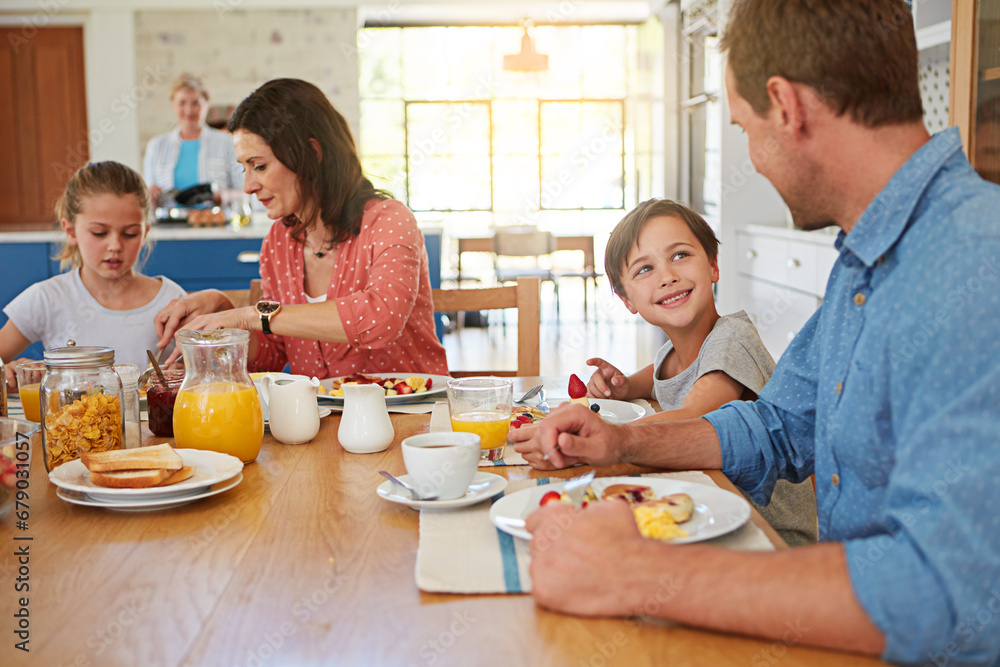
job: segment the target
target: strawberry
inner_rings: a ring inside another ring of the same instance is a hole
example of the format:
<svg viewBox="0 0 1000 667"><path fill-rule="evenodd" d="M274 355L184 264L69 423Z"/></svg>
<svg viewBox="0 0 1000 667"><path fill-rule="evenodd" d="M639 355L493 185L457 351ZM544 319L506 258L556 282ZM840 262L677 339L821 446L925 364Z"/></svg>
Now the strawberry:
<svg viewBox="0 0 1000 667"><path fill-rule="evenodd" d="M430 390L432 387L433 378L428 378L426 379L425 388L426 390Z"/></svg>
<svg viewBox="0 0 1000 667"><path fill-rule="evenodd" d="M510 424L510 428L517 429L521 427L523 423L517 420L512 420Z"/></svg>
<svg viewBox="0 0 1000 667"><path fill-rule="evenodd" d="M576 399L584 397L587 395L587 387L576 374L572 374L569 381L568 389L568 393L571 399Z"/></svg>
<svg viewBox="0 0 1000 667"><path fill-rule="evenodd" d="M409 394L413 392L413 389L409 385L404 382L398 382L394 387L398 394L401 395Z"/></svg>
<svg viewBox="0 0 1000 667"><path fill-rule="evenodd" d="M549 491L542 496L539 503L540 506L544 506L551 502L559 502L561 498L560 492L556 491Z"/></svg>
<svg viewBox="0 0 1000 667"><path fill-rule="evenodd" d="M520 422L526 424L532 423L532 419L530 416L523 414L519 414L516 419Z"/></svg>

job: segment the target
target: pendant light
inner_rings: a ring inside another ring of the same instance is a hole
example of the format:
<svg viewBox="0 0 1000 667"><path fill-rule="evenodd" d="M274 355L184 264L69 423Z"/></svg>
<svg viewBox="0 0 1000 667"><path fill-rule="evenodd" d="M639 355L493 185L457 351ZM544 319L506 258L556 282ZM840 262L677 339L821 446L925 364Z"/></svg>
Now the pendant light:
<svg viewBox="0 0 1000 667"><path fill-rule="evenodd" d="M548 70L548 56L536 52L530 35L529 30L532 24L530 20L526 19L522 22L524 29L521 44L521 51L516 54L503 56L503 70L534 72Z"/></svg>

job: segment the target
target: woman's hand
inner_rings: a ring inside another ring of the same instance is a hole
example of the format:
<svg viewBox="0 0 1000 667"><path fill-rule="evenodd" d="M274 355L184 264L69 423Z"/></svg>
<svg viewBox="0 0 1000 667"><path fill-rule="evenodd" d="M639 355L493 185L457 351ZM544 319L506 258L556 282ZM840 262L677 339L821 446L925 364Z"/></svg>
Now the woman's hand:
<svg viewBox="0 0 1000 667"><path fill-rule="evenodd" d="M597 368L588 382L587 387L588 396L594 398L601 398L619 400L628 400L631 387L630 378L623 373L617 368L601 358L592 358L587 360L586 364Z"/></svg>
<svg viewBox="0 0 1000 667"><path fill-rule="evenodd" d="M254 306L241 308L225 310L221 312L195 316L186 320L181 328L200 331L229 328L249 330L260 330L260 321ZM179 344L162 365L166 366L171 364L181 356L181 349ZM256 355L254 342L252 338L249 359L253 359Z"/></svg>
<svg viewBox="0 0 1000 667"><path fill-rule="evenodd" d="M154 317L154 324L156 333L159 337L156 347L161 349L169 344L177 330L184 328L191 328L188 323L195 317L232 309L234 304L224 293L218 290L210 289L191 293L183 297L174 299Z"/></svg>
<svg viewBox="0 0 1000 667"><path fill-rule="evenodd" d="M161 196L163 191L159 186L155 185L150 185L148 188L149 197L152 206L155 207L159 205Z"/></svg>

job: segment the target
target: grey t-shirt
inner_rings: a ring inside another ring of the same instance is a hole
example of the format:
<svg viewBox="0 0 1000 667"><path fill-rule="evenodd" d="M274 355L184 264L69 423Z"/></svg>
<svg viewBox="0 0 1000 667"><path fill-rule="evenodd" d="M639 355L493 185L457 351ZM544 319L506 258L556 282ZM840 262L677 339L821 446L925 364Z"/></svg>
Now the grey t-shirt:
<svg viewBox="0 0 1000 667"><path fill-rule="evenodd" d="M653 396L664 410L672 410L681 408L686 397L697 380L709 372L722 371L757 395L774 371L775 363L763 343L755 327L744 311L719 317L713 329L703 343L698 357L692 364L675 376L667 379L658 379L664 361L673 348L673 344L669 340L659 349L654 362L654 387Z"/></svg>
<svg viewBox="0 0 1000 667"><path fill-rule="evenodd" d="M653 395L663 411L679 409L696 381L707 373L720 370L755 393L759 393L774 371L775 363L763 343L755 327L744 311L720 317L703 343L697 359L688 367L675 376L665 379L656 379L673 345L669 340L659 349L654 362L654 384ZM815 493L810 481L794 484L786 480L778 480L768 505L760 507L744 493L746 498L791 546L813 543L818 539Z"/></svg>

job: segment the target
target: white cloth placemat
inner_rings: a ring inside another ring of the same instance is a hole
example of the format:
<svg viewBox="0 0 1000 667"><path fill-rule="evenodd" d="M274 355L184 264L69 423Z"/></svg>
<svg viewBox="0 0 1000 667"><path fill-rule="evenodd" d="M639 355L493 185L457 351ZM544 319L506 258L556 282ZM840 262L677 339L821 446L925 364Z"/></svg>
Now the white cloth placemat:
<svg viewBox="0 0 1000 667"><path fill-rule="evenodd" d="M531 591L529 546L527 542L509 535L495 528L489 518L491 502L483 502L470 507L454 510L422 509L420 514L419 541L415 572L418 589L429 592L464 593L527 593ZM733 533L702 543L744 550L773 550L773 546L764 533L751 521ZM642 477L660 477L717 486L706 474L695 471L646 475ZM548 479L510 481L504 494L509 494L534 485L548 483Z"/></svg>
<svg viewBox="0 0 1000 667"><path fill-rule="evenodd" d="M20 401L19 396L8 396L8 417L22 419L24 418L24 411Z"/></svg>

